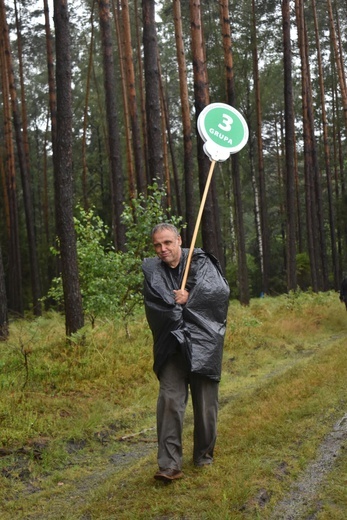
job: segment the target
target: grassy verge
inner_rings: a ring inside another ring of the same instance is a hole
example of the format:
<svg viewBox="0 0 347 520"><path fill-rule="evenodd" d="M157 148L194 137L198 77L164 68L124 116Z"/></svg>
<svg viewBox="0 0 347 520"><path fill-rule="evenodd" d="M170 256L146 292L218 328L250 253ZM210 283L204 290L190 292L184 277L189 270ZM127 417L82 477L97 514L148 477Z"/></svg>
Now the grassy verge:
<svg viewBox="0 0 347 520"><path fill-rule="evenodd" d="M220 389L219 434L214 465L201 471L194 468L191 462L192 438L191 407L188 408L184 435L185 479L166 487L152 480L156 469L155 414L157 383L152 371L151 338L142 315L133 323L129 340L120 324L100 323L93 331L86 330L83 344L75 337L75 344L66 345L63 333L64 327L60 316L51 315L32 323L24 322L12 324L10 341L1 349L1 397L0 410L1 432L0 485L1 518L132 519L215 519L270 518L271 511L316 454L320 444L337 419L345 414L347 409L346 385L347 367L347 315L334 292L316 295L285 296L255 300L247 308L231 303L225 346L223 378ZM337 466L318 494L320 518L345 518L347 514L346 457L342 455ZM127 442L119 440L127 435Z"/></svg>
<svg viewBox="0 0 347 520"><path fill-rule="evenodd" d="M317 520L343 520L346 518L347 506L347 495L346 491L347 487L347 449L344 449L333 471L330 475L328 481L324 483L321 490L316 498L322 506L321 510L317 516Z"/></svg>

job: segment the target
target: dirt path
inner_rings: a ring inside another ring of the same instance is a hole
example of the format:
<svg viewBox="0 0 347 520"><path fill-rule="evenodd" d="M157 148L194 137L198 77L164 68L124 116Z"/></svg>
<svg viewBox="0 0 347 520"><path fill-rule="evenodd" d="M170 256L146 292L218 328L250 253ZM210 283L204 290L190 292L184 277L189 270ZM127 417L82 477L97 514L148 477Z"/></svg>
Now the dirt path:
<svg viewBox="0 0 347 520"><path fill-rule="evenodd" d="M299 480L293 485L291 490L287 496L277 505L271 517L272 520L293 520L306 518L307 514L311 511L310 520L314 520L319 510L319 505L315 501L316 494L324 480L332 469L342 449L347 441L347 412L343 417L336 422L333 429L326 437L319 448L317 457L308 467Z"/></svg>

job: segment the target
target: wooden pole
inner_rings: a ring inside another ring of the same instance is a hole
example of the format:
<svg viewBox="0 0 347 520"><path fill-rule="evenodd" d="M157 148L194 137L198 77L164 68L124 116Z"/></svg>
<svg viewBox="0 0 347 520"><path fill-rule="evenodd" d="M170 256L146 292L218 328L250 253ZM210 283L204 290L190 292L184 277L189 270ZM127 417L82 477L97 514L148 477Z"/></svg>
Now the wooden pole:
<svg viewBox="0 0 347 520"><path fill-rule="evenodd" d="M201 201L199 210L192 239L185 268L185 270L181 286L181 290L184 290L185 288L189 272L191 261L193 253L198 232L206 200L213 173L216 161L214 159L211 164L204 191Z"/></svg>

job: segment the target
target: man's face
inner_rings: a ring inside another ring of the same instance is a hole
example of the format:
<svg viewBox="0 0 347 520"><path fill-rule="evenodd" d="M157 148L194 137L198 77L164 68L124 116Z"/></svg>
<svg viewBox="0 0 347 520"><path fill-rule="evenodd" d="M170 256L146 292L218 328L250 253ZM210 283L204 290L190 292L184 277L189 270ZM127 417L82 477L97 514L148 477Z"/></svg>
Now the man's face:
<svg viewBox="0 0 347 520"><path fill-rule="evenodd" d="M164 229L157 232L153 235L153 243L155 251L158 257L172 268L176 267L179 263L181 255L181 245L182 241L180 236L175 234L174 232L168 229Z"/></svg>

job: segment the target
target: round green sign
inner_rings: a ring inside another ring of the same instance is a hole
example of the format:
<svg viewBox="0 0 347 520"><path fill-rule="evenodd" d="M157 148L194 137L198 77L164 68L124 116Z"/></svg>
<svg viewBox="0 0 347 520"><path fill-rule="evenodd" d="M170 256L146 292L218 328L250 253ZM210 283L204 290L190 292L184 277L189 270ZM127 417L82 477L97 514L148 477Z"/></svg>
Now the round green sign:
<svg viewBox="0 0 347 520"><path fill-rule="evenodd" d="M212 159L219 160L226 160L230 154L236 153L242 149L248 141L249 133L247 123L241 114L231 106L223 103L213 103L205 107L198 117L198 130L202 138L205 142L204 150Z"/></svg>

